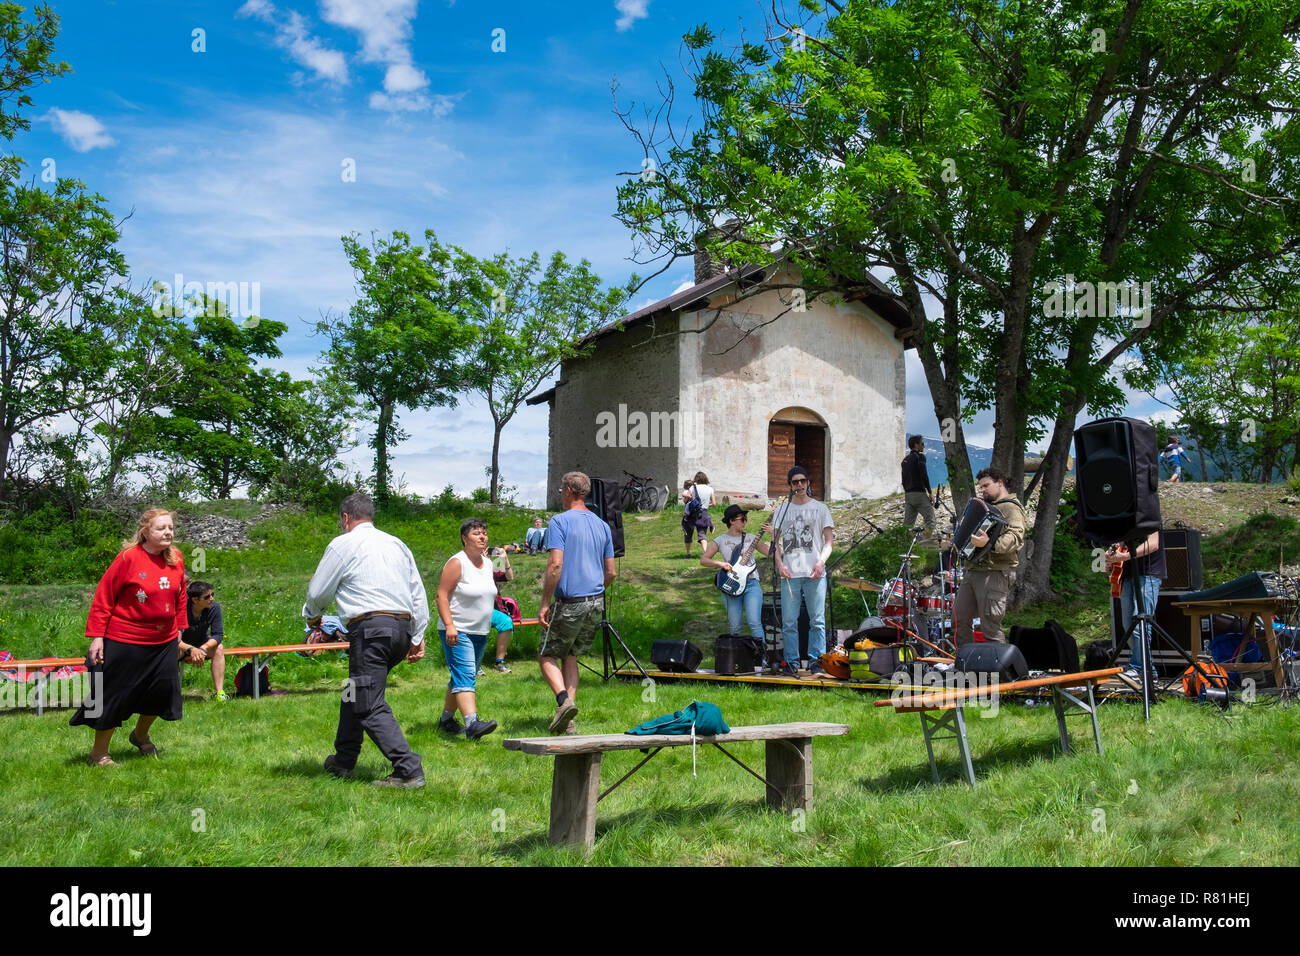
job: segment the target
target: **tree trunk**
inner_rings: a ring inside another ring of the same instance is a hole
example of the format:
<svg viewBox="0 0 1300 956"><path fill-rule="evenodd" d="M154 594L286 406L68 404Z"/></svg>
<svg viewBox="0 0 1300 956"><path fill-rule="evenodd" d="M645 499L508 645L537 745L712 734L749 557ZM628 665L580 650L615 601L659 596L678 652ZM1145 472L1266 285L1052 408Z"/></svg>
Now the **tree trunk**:
<svg viewBox="0 0 1300 956"><path fill-rule="evenodd" d="M489 500L492 505L498 505L499 469L499 455L500 437L504 424L497 422L494 417L494 434L491 461L490 495Z"/></svg>
<svg viewBox="0 0 1300 956"><path fill-rule="evenodd" d="M1050 572L1062 492L1066 471L1065 467L1077 417L1084 404L1078 401L1067 413L1057 418L1042 468L1044 473L1039 485L1039 506L1036 511L1032 540L1034 545L1031 560L1021 563L1012 603L1014 609L1054 596L1050 582Z"/></svg>
<svg viewBox="0 0 1300 956"><path fill-rule="evenodd" d="M0 428L0 502L6 501L7 488L6 483L8 459L10 455L13 439L15 432L5 428Z"/></svg>
<svg viewBox="0 0 1300 956"><path fill-rule="evenodd" d="M388 444L394 412L394 404L391 400L379 403L379 413L374 441L375 453L375 500L382 504L387 502L390 495L389 480Z"/></svg>

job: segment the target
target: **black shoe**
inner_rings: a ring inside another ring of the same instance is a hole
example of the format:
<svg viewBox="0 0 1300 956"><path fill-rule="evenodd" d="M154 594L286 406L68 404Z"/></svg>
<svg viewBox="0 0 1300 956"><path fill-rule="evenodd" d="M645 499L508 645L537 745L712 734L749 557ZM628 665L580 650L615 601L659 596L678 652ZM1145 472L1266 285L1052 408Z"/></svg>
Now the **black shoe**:
<svg viewBox="0 0 1300 956"><path fill-rule="evenodd" d="M388 777L372 781L373 786L400 789L413 789L424 788L426 780L422 772L412 777L402 777L395 773Z"/></svg>
<svg viewBox="0 0 1300 956"><path fill-rule="evenodd" d="M475 719L465 730L465 736L470 740L477 740L484 736L493 732L497 726L496 720L481 720Z"/></svg>
<svg viewBox="0 0 1300 956"><path fill-rule="evenodd" d="M808 668L808 673L812 676L816 676L826 673L819 663L813 661Z"/></svg>
<svg viewBox="0 0 1300 956"><path fill-rule="evenodd" d="M438 725L438 729L450 735L455 736L461 735L465 729L463 725L452 716L439 719Z"/></svg>
<svg viewBox="0 0 1300 956"><path fill-rule="evenodd" d="M331 775L340 778L350 778L353 774L353 768L345 768L338 764L337 759L335 755L331 755L324 759L324 770Z"/></svg>

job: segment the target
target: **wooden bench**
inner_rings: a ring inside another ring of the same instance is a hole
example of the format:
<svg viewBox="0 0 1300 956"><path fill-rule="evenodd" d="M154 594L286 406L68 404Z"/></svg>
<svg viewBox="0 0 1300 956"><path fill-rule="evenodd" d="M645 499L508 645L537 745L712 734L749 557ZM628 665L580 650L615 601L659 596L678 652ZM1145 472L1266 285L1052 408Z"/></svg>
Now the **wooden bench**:
<svg viewBox="0 0 1300 956"><path fill-rule="evenodd" d="M716 736L611 734L507 739L502 742L505 749L555 757L550 814L549 841L554 845L582 844L589 852L594 847L597 803L629 778L664 748L709 743L766 785L767 806L789 811L797 808L810 813L813 807L812 741L814 737L847 735L850 727L842 724L802 722L732 728L730 733ZM612 751L649 749L648 755L606 790L600 793L599 780L603 753ZM725 742L766 741L765 776L758 774L720 745Z"/></svg>
<svg viewBox="0 0 1300 956"><path fill-rule="evenodd" d="M1097 753L1103 752L1093 690L1095 685L1121 672L1123 668L1115 667L1101 670L1056 675L1001 684L993 683L980 686L955 688L938 688L933 692L901 696L874 702L877 707L893 707L896 713L919 713L934 783L940 783L933 748L934 739L956 739L967 780L973 787L975 778L967 737L964 705L972 697L983 694L1050 688L1063 752L1068 753L1072 751L1065 723L1067 704L1075 706L1090 715ZM1066 689L1086 688L1087 703L1076 697ZM952 737L940 737L937 732L945 728L952 731ZM940 716L932 716L931 711L938 711Z"/></svg>

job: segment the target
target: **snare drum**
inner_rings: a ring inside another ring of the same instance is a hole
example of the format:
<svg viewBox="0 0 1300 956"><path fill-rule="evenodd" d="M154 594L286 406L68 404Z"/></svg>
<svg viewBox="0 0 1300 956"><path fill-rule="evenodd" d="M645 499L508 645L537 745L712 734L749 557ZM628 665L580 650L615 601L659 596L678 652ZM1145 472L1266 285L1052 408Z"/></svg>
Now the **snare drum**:
<svg viewBox="0 0 1300 956"><path fill-rule="evenodd" d="M923 594L917 599L916 606L919 610L929 616L944 614L945 606L948 603L942 594Z"/></svg>

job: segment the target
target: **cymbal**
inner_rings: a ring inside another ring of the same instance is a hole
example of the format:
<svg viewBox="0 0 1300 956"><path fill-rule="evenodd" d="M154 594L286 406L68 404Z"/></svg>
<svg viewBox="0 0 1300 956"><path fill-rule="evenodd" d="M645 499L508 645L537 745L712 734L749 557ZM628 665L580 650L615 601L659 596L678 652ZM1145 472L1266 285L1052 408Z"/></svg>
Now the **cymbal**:
<svg viewBox="0 0 1300 956"><path fill-rule="evenodd" d="M837 585L866 592L875 593L879 593L883 591L882 586L863 579L840 579L835 582Z"/></svg>

